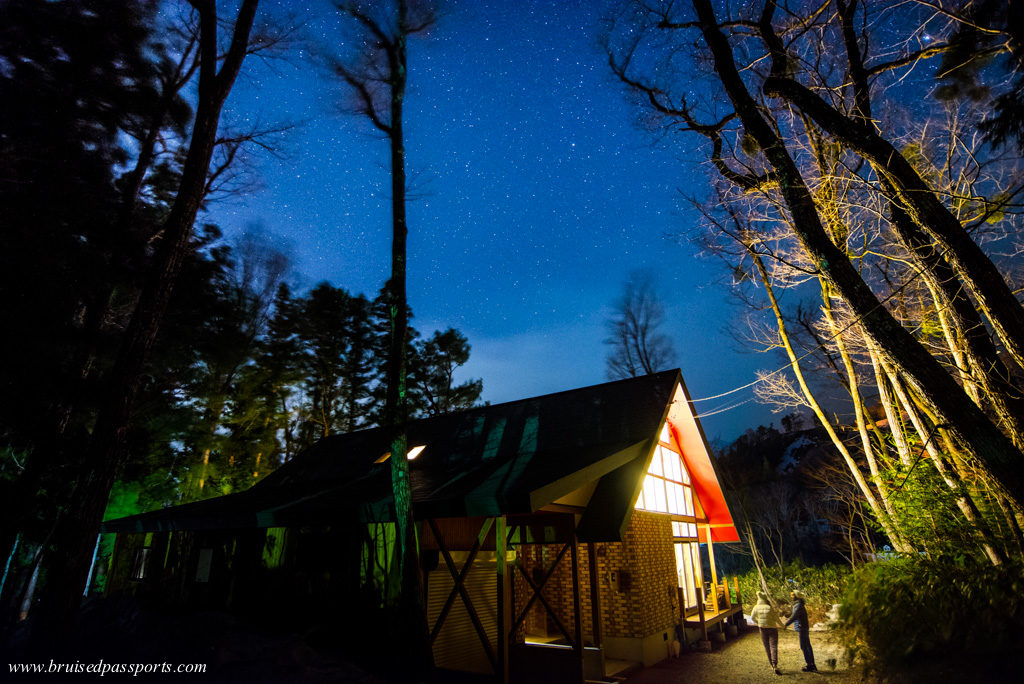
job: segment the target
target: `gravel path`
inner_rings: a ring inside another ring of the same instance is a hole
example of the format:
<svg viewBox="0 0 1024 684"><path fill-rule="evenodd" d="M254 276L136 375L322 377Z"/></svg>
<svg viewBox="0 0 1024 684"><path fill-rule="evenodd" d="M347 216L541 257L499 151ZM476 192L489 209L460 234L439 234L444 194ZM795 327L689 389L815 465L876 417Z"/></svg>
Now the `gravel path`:
<svg viewBox="0 0 1024 684"><path fill-rule="evenodd" d="M712 653L691 652L682 654L678 659L669 659L636 673L627 680L627 684L710 684L744 682L781 682L796 681L809 683L824 682L831 684L864 681L859 671L850 669L842 657L840 647L827 643L823 632L811 632L811 640L819 673L807 673L800 671L804 663L796 633L791 630L779 630L779 665L784 675L777 675L769 668L766 655L757 629L748 627L739 636L731 638L724 644L714 644Z"/></svg>

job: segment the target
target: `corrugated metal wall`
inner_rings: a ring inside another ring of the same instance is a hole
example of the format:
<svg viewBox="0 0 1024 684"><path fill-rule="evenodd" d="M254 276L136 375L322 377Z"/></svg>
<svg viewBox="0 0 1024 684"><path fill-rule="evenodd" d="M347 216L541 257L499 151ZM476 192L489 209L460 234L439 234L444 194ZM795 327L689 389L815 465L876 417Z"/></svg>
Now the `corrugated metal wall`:
<svg viewBox="0 0 1024 684"><path fill-rule="evenodd" d="M455 601L433 645L433 652L436 667L491 675L492 669L483 646L460 596L456 595ZM480 552L472 564L464 583L474 609L490 641L492 652L497 652L497 609L496 564L493 552ZM437 568L429 573L427 579L427 606L428 624L432 629L454 585L454 581L442 557ZM452 553L456 566L460 572L467 553Z"/></svg>

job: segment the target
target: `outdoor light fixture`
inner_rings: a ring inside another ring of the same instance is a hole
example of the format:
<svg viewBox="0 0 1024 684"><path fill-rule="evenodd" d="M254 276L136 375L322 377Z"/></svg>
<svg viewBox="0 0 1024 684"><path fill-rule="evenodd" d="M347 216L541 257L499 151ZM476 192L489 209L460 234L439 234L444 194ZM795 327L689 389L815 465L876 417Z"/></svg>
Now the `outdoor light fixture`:
<svg viewBox="0 0 1024 684"><path fill-rule="evenodd" d="M425 445L414 446L414 447L407 452L407 460L413 460L425 449ZM374 462L377 464L383 463L391 457L391 451L385 453Z"/></svg>

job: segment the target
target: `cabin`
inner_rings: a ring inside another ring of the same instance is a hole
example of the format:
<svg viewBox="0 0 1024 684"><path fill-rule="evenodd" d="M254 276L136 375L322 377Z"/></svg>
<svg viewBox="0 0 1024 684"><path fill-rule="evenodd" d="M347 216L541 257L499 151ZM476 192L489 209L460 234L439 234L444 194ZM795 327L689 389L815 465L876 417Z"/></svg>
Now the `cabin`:
<svg viewBox="0 0 1024 684"><path fill-rule="evenodd" d="M652 664L672 655L682 642L700 643L732 633L742 620L739 588L716 574L714 543L739 541L707 444L678 369L410 422L408 429L411 482L431 645L437 667L494 675L500 681L598 681L626 667ZM394 594L395 579L388 565L394 534L388 439L383 428L372 428L324 439L244 492L110 521L102 528L117 535L107 574L107 595L126 596L169 611L227 610L267 619L286 618L350 624L352 634L372 632L372 614Z"/></svg>

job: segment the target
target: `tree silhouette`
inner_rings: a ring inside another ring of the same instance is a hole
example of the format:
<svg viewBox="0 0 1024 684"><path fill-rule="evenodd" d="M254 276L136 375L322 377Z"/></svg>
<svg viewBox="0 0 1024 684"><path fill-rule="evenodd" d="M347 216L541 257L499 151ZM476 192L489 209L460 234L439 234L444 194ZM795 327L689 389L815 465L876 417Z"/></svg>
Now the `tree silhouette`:
<svg viewBox="0 0 1024 684"><path fill-rule="evenodd" d="M384 3L352 1L335 3L337 7L359 31L359 52L349 60L336 62L333 69L350 90L354 103L354 113L363 116L388 139L390 151L392 221L392 268L387 287L387 301L390 332L384 424L392 431L390 457L396 524L396 540L391 568L401 575L399 602L402 626L407 630L414 666L430 662L431 654L427 638L422 582L418 558L418 544L413 515L405 423L408 417L407 356L408 314L406 285L407 237L406 208L406 178L403 115L407 76L407 41L409 37L427 32L436 22L434 3L400 0Z"/></svg>
<svg viewBox="0 0 1024 684"><path fill-rule="evenodd" d="M130 417L140 385L144 365L153 345L191 238L194 223L206 190L221 112L250 48L250 36L259 0L244 0L238 8L226 53L218 38L223 25L214 0L190 0L199 20L199 79L197 105L191 135L174 201L161 230L161 240L106 385L88 446L85 451L83 470L71 499L55 531L53 542L56 551L48 568L48 588L39 607L38 638L45 639L46 632L60 632L69 628L79 604L91 561L95 538L121 460Z"/></svg>
<svg viewBox="0 0 1024 684"><path fill-rule="evenodd" d="M632 272L624 287L624 293L617 303L615 312L607 323L609 336L604 342L611 347L607 362L607 374L610 379L619 379L654 373L672 366L675 358L675 352L670 338L659 331L665 320L664 307L657 293L654 274L649 271Z"/></svg>

